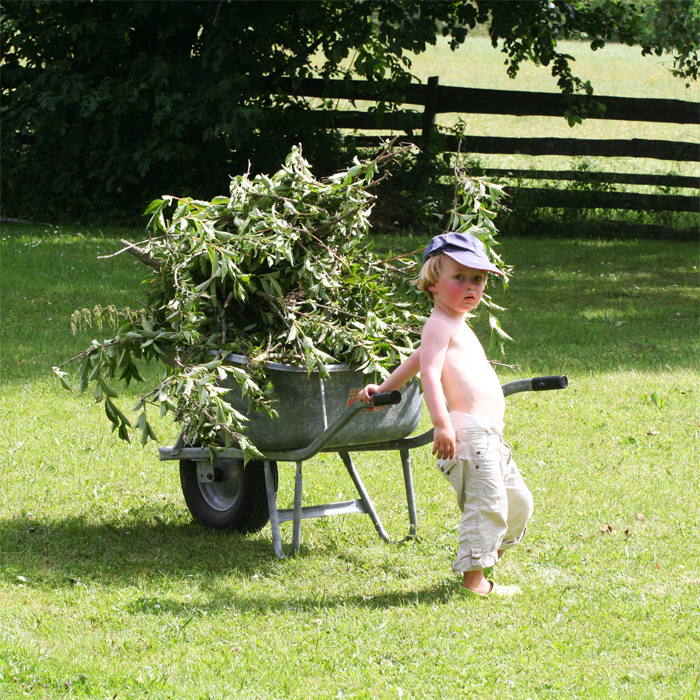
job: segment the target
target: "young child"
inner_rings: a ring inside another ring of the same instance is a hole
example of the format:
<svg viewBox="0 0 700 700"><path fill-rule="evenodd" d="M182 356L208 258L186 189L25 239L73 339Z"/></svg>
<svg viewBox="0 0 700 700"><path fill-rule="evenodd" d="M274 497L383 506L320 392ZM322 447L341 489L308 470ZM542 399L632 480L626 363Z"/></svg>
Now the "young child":
<svg viewBox="0 0 700 700"><path fill-rule="evenodd" d="M420 371L424 397L434 428L433 454L437 455L439 468L455 489L461 516L457 557L452 566L454 573L463 575L459 590L464 595L512 595L521 591L515 586L498 586L484 575L484 570L493 567L504 552L521 542L533 507L532 497L513 460L511 448L503 441L505 401L499 380L475 334L466 322L466 317L481 301L489 273L503 276L502 272L491 262L481 241L470 233L447 233L435 236L425 250L418 286L431 297L434 307L423 329L420 347L380 385L368 384L358 398L369 404L371 394L400 388Z"/></svg>

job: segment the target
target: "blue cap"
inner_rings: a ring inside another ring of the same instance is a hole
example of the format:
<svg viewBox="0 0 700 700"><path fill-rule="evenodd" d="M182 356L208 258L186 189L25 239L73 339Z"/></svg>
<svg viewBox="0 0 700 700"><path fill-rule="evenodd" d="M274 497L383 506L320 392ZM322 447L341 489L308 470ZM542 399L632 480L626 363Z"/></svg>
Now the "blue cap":
<svg viewBox="0 0 700 700"><path fill-rule="evenodd" d="M472 234L464 233L448 232L434 237L424 251L423 256L423 262L436 255L444 253L463 266L474 269L487 271L505 277L505 273L498 269L491 261L486 253L486 249L482 241Z"/></svg>

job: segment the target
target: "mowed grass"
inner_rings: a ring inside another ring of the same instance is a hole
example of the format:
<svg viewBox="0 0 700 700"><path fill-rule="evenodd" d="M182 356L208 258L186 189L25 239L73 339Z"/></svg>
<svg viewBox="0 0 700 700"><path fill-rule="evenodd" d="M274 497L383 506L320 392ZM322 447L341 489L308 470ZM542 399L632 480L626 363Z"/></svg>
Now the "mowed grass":
<svg viewBox="0 0 700 700"><path fill-rule="evenodd" d="M507 435L537 504L526 541L496 568L497 581L520 585L524 593L515 600L473 601L455 597L451 566L459 513L427 447L412 452L420 538L407 544L383 545L367 517L349 516L303 522L301 554L280 562L273 554L269 527L250 537L206 531L192 522L182 499L176 464L158 462L155 443L143 448L119 442L90 395L72 396L53 378L50 367L85 348L96 331L73 336L68 328L70 311L98 303L136 306L144 267L128 256L97 260L121 248L118 238L139 239L141 231L53 230L42 226L5 224L2 233L2 389L0 395L0 697L243 699L360 698L696 698L700 689L700 603L697 593L700 577L698 442L700 426L698 251L696 243L503 238L501 253L516 271L508 291L490 290L508 310L501 320L514 339L498 370L503 379L566 373L571 385L564 391L510 396ZM388 530L400 539L408 529L398 454L363 454L357 462ZM354 498L352 486L336 456L324 454L305 466L306 504ZM423 239L377 237L377 245L397 251L418 249ZM280 506L291 503L293 467L281 464ZM178 427L156 418L159 444L172 444ZM123 403L127 410L138 394L131 388Z"/></svg>

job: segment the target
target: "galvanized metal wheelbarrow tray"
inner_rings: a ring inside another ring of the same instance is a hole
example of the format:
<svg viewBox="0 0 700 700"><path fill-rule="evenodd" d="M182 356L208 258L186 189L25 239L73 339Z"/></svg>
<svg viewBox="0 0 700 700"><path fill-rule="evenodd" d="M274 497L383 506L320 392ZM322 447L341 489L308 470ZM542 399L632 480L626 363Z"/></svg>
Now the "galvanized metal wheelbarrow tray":
<svg viewBox="0 0 700 700"><path fill-rule="evenodd" d="M397 451L401 459L409 522L408 534L400 542L414 538L417 530L417 516L409 451L432 442L433 429L411 437L420 420L422 400L417 380L409 383L403 390L374 395L372 408L355 399L367 378L345 365L329 366L329 377L323 381L317 373L309 376L305 369L269 362L268 367L278 400L275 406L279 418L253 413L247 433L263 454L263 459L243 465L243 451L235 447L222 450L213 465L207 448L183 446L182 435L174 446L158 448L160 460L179 460L183 493L189 509L196 520L206 527L254 532L270 521L274 552L280 558L286 557L280 530L280 523L292 520L292 541L287 554L294 555L301 544L301 520L341 514L357 513L369 515L381 540L392 541L354 464L351 453L370 451ZM302 502L303 464L319 453L337 452L351 478L359 497L350 501L304 506ZM277 508L277 462L296 463L293 509ZM503 386L504 396L519 392L566 388L568 383L565 375L513 381ZM247 403L235 384L226 399L239 411L247 414ZM244 364L244 358L232 355L230 362Z"/></svg>

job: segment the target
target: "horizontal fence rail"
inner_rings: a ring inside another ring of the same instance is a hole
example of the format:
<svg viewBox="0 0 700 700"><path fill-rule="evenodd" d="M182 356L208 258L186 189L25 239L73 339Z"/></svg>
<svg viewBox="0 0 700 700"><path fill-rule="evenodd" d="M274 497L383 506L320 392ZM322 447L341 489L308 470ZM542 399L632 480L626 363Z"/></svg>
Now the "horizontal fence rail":
<svg viewBox="0 0 700 700"><path fill-rule="evenodd" d="M491 137L466 135L462 138L450 136L444 138L444 150L452 152L459 150L463 152L497 154L517 154L538 156L551 155L647 158L685 162L700 162L700 145L692 143L657 140L637 139L622 140L614 139L521 138L517 137ZM358 144L364 146L378 145L381 141L381 137L366 136L357 138Z"/></svg>
<svg viewBox="0 0 700 700"><path fill-rule="evenodd" d="M587 111L587 119L623 120L633 122L700 124L700 103L673 99L596 96L584 104L583 97L549 93L440 86L438 77L431 77L426 84L401 85L358 80L280 80L273 90L306 98L378 102L376 108L344 110L335 108L326 103L313 110L315 116L323 115L323 125L332 128L366 132L353 138L358 146L372 147L381 145L383 138L375 132L402 132L423 146L434 138L436 114L446 113L565 117L572 106L583 105ZM672 189L700 189L700 177L689 176L608 172L593 170L561 170L485 169L484 174L514 181L508 188L527 197L530 202L542 202L541 206L662 211L700 212L700 196L669 193L651 194L630 192L544 188L523 185L522 180L562 180L649 186ZM465 134L462 138L449 135L440 137L439 148L449 152L488 154L519 154L531 156L619 157L688 163L700 162L700 144L656 139L614 139L497 137ZM402 107L386 109L388 103ZM422 107L422 112L404 106Z"/></svg>
<svg viewBox="0 0 700 700"><path fill-rule="evenodd" d="M522 139L518 138L474 137L467 136L464 140L468 151L484 153L520 153L528 155L561 155L648 158L679 161L700 161L700 144L658 140L636 139L623 140L617 139L606 139L596 140L586 139L540 138ZM458 150L458 139L450 136L447 140L449 150Z"/></svg>
<svg viewBox="0 0 700 700"><path fill-rule="evenodd" d="M427 85L394 86L386 93L391 97L398 96L398 104L412 104L430 108L433 113L474 113L525 116L563 116L573 103L578 103L582 98L568 98L558 93L536 93L525 91L468 88L439 85L437 79L431 78ZM671 99L615 97L611 96L591 97L593 103L603 106L601 111L593 110L588 118L690 124L697 124L700 119L700 105L695 102ZM317 98L378 101L378 85L370 81L352 80L325 81L321 79L310 79L299 81L283 79L277 85L284 93Z"/></svg>
<svg viewBox="0 0 700 700"><path fill-rule="evenodd" d="M582 208L617 209L647 211L672 211L697 212L700 201L698 197L686 195L672 195L648 194L625 192L615 192L575 190L561 190L549 188L521 187L517 188L520 195L526 197L531 204L538 204L543 207L558 208ZM595 200L594 204L590 203L593 196Z"/></svg>
<svg viewBox="0 0 700 700"><path fill-rule="evenodd" d="M505 177L521 179L568 180L587 178L592 182L629 184L653 186L662 186L676 188L695 188L700 189L700 177L673 175L659 175L612 172L614 173L562 170L536 170L497 168L487 168L483 170L483 174L489 177Z"/></svg>

